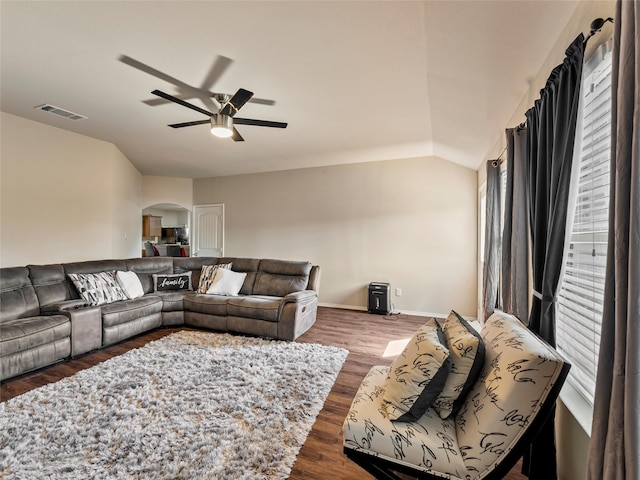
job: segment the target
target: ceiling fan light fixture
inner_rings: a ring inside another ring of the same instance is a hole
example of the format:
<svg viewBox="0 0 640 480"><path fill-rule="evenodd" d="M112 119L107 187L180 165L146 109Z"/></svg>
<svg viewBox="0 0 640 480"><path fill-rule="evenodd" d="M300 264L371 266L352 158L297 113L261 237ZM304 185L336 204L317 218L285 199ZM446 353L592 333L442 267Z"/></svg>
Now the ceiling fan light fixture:
<svg viewBox="0 0 640 480"><path fill-rule="evenodd" d="M214 136L222 138L230 138L233 134L233 120L231 116L219 114L215 114L211 116L211 132Z"/></svg>

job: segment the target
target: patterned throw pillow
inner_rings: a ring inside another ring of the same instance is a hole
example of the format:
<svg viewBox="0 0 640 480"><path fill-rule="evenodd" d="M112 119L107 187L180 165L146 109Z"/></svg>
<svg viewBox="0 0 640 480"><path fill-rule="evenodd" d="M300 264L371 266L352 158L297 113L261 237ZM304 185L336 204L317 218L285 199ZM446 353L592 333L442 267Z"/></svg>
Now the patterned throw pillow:
<svg viewBox="0 0 640 480"><path fill-rule="evenodd" d="M403 351L394 361L391 366L388 374L383 398L386 403L387 414L390 420L405 421L414 421L421 417L440 393L444 386L451 367L451 363L444 333L438 324L434 319L430 319L411 339Z"/></svg>
<svg viewBox="0 0 640 480"><path fill-rule="evenodd" d="M228 264L210 265L204 265L202 266L199 284L196 293L206 294L211 286L215 272L218 268L227 269L231 269L233 263L226 263Z"/></svg>
<svg viewBox="0 0 640 480"><path fill-rule="evenodd" d="M484 343L479 333L466 321L458 314L453 309L445 322L443 327L452 362L451 371L441 393L433 403L433 406L443 419L457 414L465 400L468 393L477 379L484 365L485 353Z"/></svg>
<svg viewBox="0 0 640 480"><path fill-rule="evenodd" d="M242 287L247 274L240 272L235 272L228 269L221 268L216 270L210 287L206 294L213 294L229 296L237 296Z"/></svg>
<svg viewBox="0 0 640 480"><path fill-rule="evenodd" d="M192 272L190 271L178 274L152 274L154 285L154 292L182 290L192 290L192 285L191 278Z"/></svg>
<svg viewBox="0 0 640 480"><path fill-rule="evenodd" d="M88 303L93 306L106 304L128 299L117 282L115 276L115 272L107 271L108 272L68 274L80 296Z"/></svg>

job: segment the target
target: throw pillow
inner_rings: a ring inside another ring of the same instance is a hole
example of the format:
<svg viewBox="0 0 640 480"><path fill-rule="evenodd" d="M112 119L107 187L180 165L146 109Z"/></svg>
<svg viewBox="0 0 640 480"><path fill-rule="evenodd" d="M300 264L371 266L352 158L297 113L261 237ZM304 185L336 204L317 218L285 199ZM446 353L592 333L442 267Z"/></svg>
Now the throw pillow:
<svg viewBox="0 0 640 480"><path fill-rule="evenodd" d="M216 270L213 278L212 283L207 292L207 294L213 294L229 296L237 296L242 286L247 275L246 273L238 272L222 268Z"/></svg>
<svg viewBox="0 0 640 480"><path fill-rule="evenodd" d="M228 264L210 265L203 265L201 271L200 279L198 288L196 293L206 294L212 283L213 277L215 273L218 268L225 269L231 269L233 263L226 263Z"/></svg>
<svg viewBox="0 0 640 480"><path fill-rule="evenodd" d="M136 273L132 271L116 271L116 279L119 285L127 298L132 299L144 296L144 291L141 283Z"/></svg>
<svg viewBox="0 0 640 480"><path fill-rule="evenodd" d="M108 272L68 274L78 293L86 302L93 306L101 305L127 299L115 278L114 272L108 270Z"/></svg>
<svg viewBox="0 0 640 480"><path fill-rule="evenodd" d="M450 356L443 331L433 318L424 324L411 339L403 351L393 362L388 373L383 398L386 403L387 416L390 420L405 421L414 421L419 419L431 405L443 389L451 367Z"/></svg>
<svg viewBox="0 0 640 480"><path fill-rule="evenodd" d="M191 278L192 272L188 271L180 274L152 274L154 285L154 292L181 290L192 290Z"/></svg>
<svg viewBox="0 0 640 480"><path fill-rule="evenodd" d="M451 371L441 393L433 403L435 409L443 419L458 413L468 393L477 379L484 365L485 353L485 347L481 336L470 324L454 311L451 311L443 327L452 362Z"/></svg>

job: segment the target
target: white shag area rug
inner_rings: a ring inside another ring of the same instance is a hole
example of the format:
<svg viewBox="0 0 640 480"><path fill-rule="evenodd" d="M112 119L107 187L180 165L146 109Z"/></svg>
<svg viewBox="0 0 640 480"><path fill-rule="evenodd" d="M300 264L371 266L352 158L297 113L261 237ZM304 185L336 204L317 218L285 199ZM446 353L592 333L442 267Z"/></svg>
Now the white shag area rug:
<svg viewBox="0 0 640 480"><path fill-rule="evenodd" d="M31 391L0 404L0 478L8 479L286 479L295 460L348 354L344 349L311 344L275 341L206 332L182 331L155 341L57 382Z"/></svg>

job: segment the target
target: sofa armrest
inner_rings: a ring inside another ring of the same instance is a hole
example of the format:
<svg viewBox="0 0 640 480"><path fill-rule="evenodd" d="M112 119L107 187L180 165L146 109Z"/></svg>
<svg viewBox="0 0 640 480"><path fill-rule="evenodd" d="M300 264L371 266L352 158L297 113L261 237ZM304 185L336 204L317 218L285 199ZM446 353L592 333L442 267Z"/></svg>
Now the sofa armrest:
<svg viewBox="0 0 640 480"><path fill-rule="evenodd" d="M277 339L292 341L305 332L315 323L316 318L318 301L316 292L312 290L305 290L288 294L283 299L278 324Z"/></svg>
<svg viewBox="0 0 640 480"><path fill-rule="evenodd" d="M59 314L60 313L90 306L89 303L82 299L72 299L47 305L40 308L40 313L43 315Z"/></svg>
<svg viewBox="0 0 640 480"><path fill-rule="evenodd" d="M102 319L100 307L95 306L86 308L77 308L61 312L70 318L71 322L71 355L74 357L91 351L100 348L102 344Z"/></svg>
<svg viewBox="0 0 640 480"><path fill-rule="evenodd" d="M304 291L299 291L288 294L283 298L283 305L289 303L307 303L312 301L317 298L317 292L310 290L302 290Z"/></svg>

